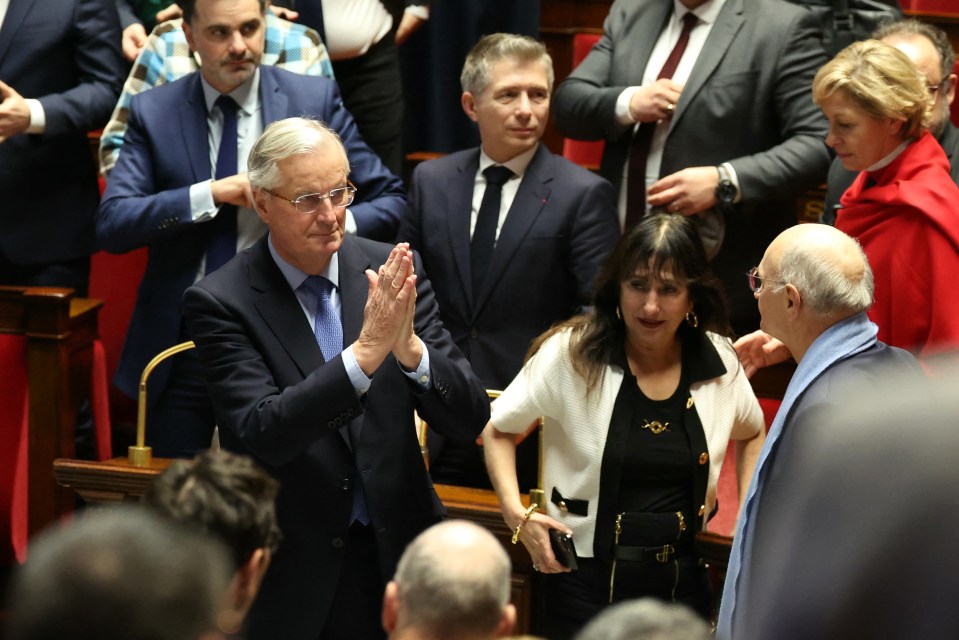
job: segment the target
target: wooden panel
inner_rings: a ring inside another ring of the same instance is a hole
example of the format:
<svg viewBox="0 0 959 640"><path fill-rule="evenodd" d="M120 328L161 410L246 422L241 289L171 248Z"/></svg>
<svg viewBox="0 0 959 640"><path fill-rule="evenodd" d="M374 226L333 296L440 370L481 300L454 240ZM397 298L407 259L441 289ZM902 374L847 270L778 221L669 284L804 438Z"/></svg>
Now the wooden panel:
<svg viewBox="0 0 959 640"><path fill-rule="evenodd" d="M92 345L97 335L97 316L101 303L95 300L73 299L73 289L37 287L0 287L0 332L26 335L28 380L30 392L28 458L28 533L32 535L72 509L72 495L57 486L50 474L55 458L73 456L75 447L75 427L80 404L89 394L92 366Z"/></svg>
<svg viewBox="0 0 959 640"><path fill-rule="evenodd" d="M511 544L511 533L503 520L495 493L485 490L436 485L436 491L449 512L449 517L469 520L489 529L505 548L513 564L511 588L513 604L517 607L517 630L518 634L536 632L539 628L539 576L532 569L531 560L524 546ZM116 458L108 461L99 462L59 459L52 464L56 480L62 487L73 489L86 501L93 504L137 500L145 493L155 478L174 461L155 457L148 468L133 467L126 458ZM524 495L524 505L529 503Z"/></svg>

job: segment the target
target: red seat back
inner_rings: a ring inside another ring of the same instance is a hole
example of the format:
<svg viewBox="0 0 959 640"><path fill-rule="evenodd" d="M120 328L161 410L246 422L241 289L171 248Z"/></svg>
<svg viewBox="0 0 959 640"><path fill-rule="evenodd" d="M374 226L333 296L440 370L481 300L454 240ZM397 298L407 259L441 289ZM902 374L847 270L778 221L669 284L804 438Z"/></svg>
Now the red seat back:
<svg viewBox="0 0 959 640"><path fill-rule="evenodd" d="M25 336L0 334L0 369L3 373L3 382L0 386L0 566L7 566L25 561L27 542L27 454L28 394L26 342Z"/></svg>
<svg viewBox="0 0 959 640"><path fill-rule="evenodd" d="M563 157L592 170L596 170L599 166L603 151L604 141L582 141L565 138L563 148ZM576 66L585 58L602 35L595 33L576 33L573 39L573 65Z"/></svg>

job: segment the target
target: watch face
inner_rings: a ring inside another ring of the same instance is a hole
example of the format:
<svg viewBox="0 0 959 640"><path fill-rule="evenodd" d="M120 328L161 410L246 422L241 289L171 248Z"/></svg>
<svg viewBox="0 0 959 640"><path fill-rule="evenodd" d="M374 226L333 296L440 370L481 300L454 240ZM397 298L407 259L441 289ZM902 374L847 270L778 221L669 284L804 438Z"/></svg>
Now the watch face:
<svg viewBox="0 0 959 640"><path fill-rule="evenodd" d="M732 203L736 196L736 187L730 180L721 180L716 190L716 195L717 199L725 203Z"/></svg>

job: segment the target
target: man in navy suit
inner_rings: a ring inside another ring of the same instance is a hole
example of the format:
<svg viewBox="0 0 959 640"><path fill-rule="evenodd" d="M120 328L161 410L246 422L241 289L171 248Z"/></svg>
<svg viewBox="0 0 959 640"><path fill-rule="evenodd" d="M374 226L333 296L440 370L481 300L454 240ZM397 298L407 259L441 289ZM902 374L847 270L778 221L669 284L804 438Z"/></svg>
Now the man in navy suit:
<svg viewBox="0 0 959 640"><path fill-rule="evenodd" d="M445 515L422 460L413 422L414 410L452 441L473 442L489 418L489 404L483 388L441 324L434 294L417 258L405 243L394 247L344 234L345 209L352 199L347 178L351 168L342 144L328 128L314 121L294 117L270 124L250 154L249 172L257 213L269 226L269 235L187 290L183 299L184 312L203 364L225 448L251 454L281 483L276 509L284 537L250 613L250 640L382 639L379 615L385 581L391 578L406 544Z"/></svg>
<svg viewBox="0 0 959 640"><path fill-rule="evenodd" d="M263 49L265 3L257 0L196 0L182 3L184 33L201 60L201 71L134 97L122 152L112 173L97 219L97 236L107 251L122 252L149 245L149 261L139 292L115 382L127 395L136 396L140 373L153 356L188 337L183 328L179 302L186 288L262 236L266 228L253 210L246 170L246 154L267 124L292 115L315 115L329 124L344 141L350 155L358 202L346 210L345 231L369 238L393 239L405 201L402 185L360 138L352 118L343 106L334 82L325 78L301 76L259 64ZM214 419L195 355L187 353L158 368L151 378L148 432L158 455L189 456L209 445ZM236 141L219 149L221 137Z"/></svg>
<svg viewBox="0 0 959 640"><path fill-rule="evenodd" d="M119 94L123 76L119 44L120 31L114 4L110 0L10 0L0 12L0 161L0 285L70 286L83 296L87 291L91 254L95 249L94 216L98 201L96 168L86 133L104 126Z"/></svg>
<svg viewBox="0 0 959 640"><path fill-rule="evenodd" d="M552 153L539 143L548 118L553 78L552 62L544 46L526 35L495 34L482 38L467 57L461 77L463 110L479 127L481 146L418 165L413 177L409 207L397 237L419 251L437 292L442 320L484 384L491 389L504 389L518 372L531 341L555 322L568 318L591 301L593 282L605 257L619 237L613 188L607 181ZM430 434L431 471L436 482L490 487L479 449L448 446ZM535 480L536 444L530 442L520 449L521 483L526 490ZM488 197L494 193L498 200L490 207Z"/></svg>

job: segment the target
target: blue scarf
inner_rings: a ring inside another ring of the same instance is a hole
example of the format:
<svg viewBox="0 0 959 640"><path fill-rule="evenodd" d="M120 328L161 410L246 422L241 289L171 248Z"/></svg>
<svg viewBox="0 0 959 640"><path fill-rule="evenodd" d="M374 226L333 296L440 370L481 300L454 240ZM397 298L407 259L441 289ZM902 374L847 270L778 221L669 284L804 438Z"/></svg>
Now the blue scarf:
<svg viewBox="0 0 959 640"><path fill-rule="evenodd" d="M765 462L773 452L782 432L783 426L793 407L807 389L823 372L836 363L864 351L875 344L878 327L867 319L866 313L859 313L830 327L814 341L800 362L786 390L782 403L770 428L756 465L747 493L744 507L737 523L726 577L717 626L716 640L729 640L733 639L733 615L749 615L748 611L736 612L736 593L741 588L744 594L748 591L749 573L749 561L753 530L749 524L755 516L765 478Z"/></svg>

